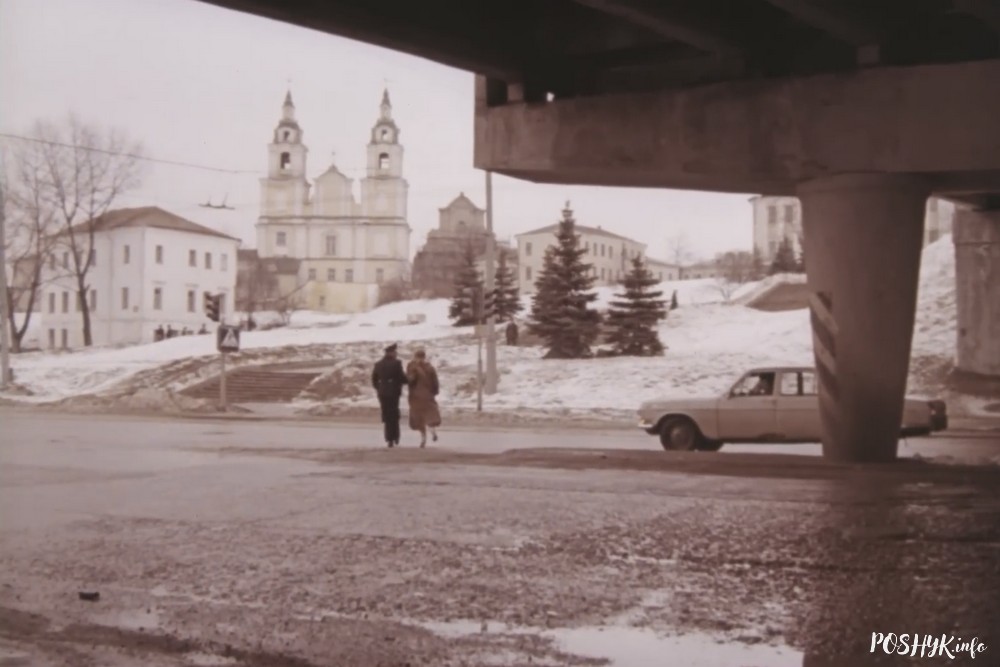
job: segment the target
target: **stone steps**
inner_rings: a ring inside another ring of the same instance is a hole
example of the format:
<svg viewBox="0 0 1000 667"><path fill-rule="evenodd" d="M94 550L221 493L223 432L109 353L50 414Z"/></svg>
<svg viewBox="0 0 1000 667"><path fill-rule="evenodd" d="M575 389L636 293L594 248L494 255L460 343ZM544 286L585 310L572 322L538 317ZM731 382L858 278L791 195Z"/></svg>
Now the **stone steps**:
<svg viewBox="0 0 1000 667"><path fill-rule="evenodd" d="M236 403L246 402L261 403L274 403L289 402L296 398L320 373L314 372L294 372L266 371L247 369L238 369L227 373L227 402ZM190 398L205 399L218 399L220 390L220 376L210 379L183 390L181 394Z"/></svg>

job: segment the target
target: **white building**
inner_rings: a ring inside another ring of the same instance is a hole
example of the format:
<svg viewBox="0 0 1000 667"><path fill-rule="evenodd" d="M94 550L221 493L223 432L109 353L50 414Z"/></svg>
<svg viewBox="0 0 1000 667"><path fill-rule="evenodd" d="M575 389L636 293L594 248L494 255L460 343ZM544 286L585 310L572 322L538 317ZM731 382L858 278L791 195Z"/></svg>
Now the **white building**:
<svg viewBox="0 0 1000 667"><path fill-rule="evenodd" d="M687 277L683 268L675 264L656 259L650 257L646 257L646 261L647 267L651 274L661 282L679 280Z"/></svg>
<svg viewBox="0 0 1000 667"><path fill-rule="evenodd" d="M90 288L88 294L93 344L99 346L151 342L158 326L197 330L203 325L210 324L204 314L204 293L223 294L223 313L230 312L235 289L238 240L155 207L112 210L94 222L94 245L86 280ZM43 292L38 307L43 346L50 348L78 348L83 346L82 312L77 300L70 251L64 242L58 246L43 268ZM88 233L83 225L76 232L77 245L86 245Z"/></svg>
<svg viewBox="0 0 1000 667"><path fill-rule="evenodd" d="M403 147L399 142L400 131L392 117L392 107L386 90L367 148L367 176L360 181L360 202L356 200L353 181L332 165L311 184L307 177L307 148L303 141L303 132L295 118L295 108L289 92L284 101L282 118L275 129L268 151L269 157L268 176L261 180L261 210L257 228L257 250L261 258L287 257L301 260L299 278L306 285L303 291L303 307L330 312L362 312L377 306L379 284L408 275L411 230L407 222L408 184L402 175Z"/></svg>
<svg viewBox="0 0 1000 667"><path fill-rule="evenodd" d="M605 230L600 227L591 227L575 224L575 230L586 253L583 258L586 263L591 264L596 286L616 285L631 268L629 260L636 256L644 256L647 245ZM535 292L535 283L544 265L544 256L547 248L557 243L556 235L560 225L557 223L516 235L517 245L518 287L523 294ZM563 219L573 218L569 202L563 211Z"/></svg>
<svg viewBox="0 0 1000 667"><path fill-rule="evenodd" d="M792 244L796 257L801 253L802 227L802 214L800 200L795 197L756 196L750 199L753 209L753 239L754 247L765 266L772 262L783 239L787 238ZM931 196L927 202L925 221L924 244L932 243L943 234L950 233L955 209L952 203Z"/></svg>

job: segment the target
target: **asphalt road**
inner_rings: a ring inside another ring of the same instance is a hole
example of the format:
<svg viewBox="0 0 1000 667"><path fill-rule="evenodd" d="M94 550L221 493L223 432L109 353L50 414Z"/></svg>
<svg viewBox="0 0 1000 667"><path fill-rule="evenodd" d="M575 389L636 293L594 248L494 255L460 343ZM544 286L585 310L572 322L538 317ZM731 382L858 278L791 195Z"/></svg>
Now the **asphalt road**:
<svg viewBox="0 0 1000 667"><path fill-rule="evenodd" d="M980 638L988 648L974 660L959 652L948 664L1000 665L1000 465L971 465L1000 458L999 434L956 434L909 441L902 454L929 460L874 467L830 466L818 459L818 446L728 447L719 453L663 453L655 439L638 432L445 430L439 444L421 452L408 433L400 450L386 450L375 426L66 415L0 410L0 665L289 665L479 665L483 664L797 666L885 664L869 651L872 632L921 632ZM101 592L96 603L78 600L81 589Z"/></svg>

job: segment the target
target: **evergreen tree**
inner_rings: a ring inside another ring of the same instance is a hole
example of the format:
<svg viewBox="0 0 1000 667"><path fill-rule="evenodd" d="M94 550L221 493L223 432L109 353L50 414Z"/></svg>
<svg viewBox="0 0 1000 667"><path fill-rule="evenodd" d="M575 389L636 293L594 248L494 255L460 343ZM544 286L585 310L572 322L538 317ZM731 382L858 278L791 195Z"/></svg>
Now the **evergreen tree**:
<svg viewBox="0 0 1000 667"><path fill-rule="evenodd" d="M648 269L642 257L636 257L631 260L632 268L621 283L625 292L614 295L619 299L611 302L608 317L608 322L612 329L606 341L614 346L615 354L629 356L657 356L663 354L664 348L659 338L656 324L667 315L666 301L662 299L663 291L651 291L659 282Z"/></svg>
<svg viewBox="0 0 1000 667"><path fill-rule="evenodd" d="M777 251L773 260L770 273L772 274L783 273L791 273L796 271L797 264L792 243L788 237L784 237L778 246Z"/></svg>
<svg viewBox="0 0 1000 667"><path fill-rule="evenodd" d="M498 264L496 268L494 283L496 297L495 299L496 319L500 322L511 320L523 309L520 299L519 291L513 271L507 264L507 252L500 251L498 258Z"/></svg>
<svg viewBox="0 0 1000 667"><path fill-rule="evenodd" d="M805 254L804 237L799 235L799 246L800 250L797 262L796 270L801 273L806 273Z"/></svg>
<svg viewBox="0 0 1000 667"><path fill-rule="evenodd" d="M454 293L449 310L449 318L453 320L454 326L458 327L476 325L471 293L475 288L481 288L482 284L476 266L476 255L471 243L466 245L461 266L455 276Z"/></svg>
<svg viewBox="0 0 1000 667"><path fill-rule="evenodd" d="M669 310L675 310L679 307L677 290L675 289L672 294L670 303Z"/></svg>
<svg viewBox="0 0 1000 667"><path fill-rule="evenodd" d="M568 201L556 235L557 243L546 248L543 267L536 282L528 331L544 340L547 349L546 358L583 358L591 355L591 347L600 335L600 313L587 306L597 299L597 294L591 291L595 280L590 265L581 261L586 251L580 244L571 210Z"/></svg>

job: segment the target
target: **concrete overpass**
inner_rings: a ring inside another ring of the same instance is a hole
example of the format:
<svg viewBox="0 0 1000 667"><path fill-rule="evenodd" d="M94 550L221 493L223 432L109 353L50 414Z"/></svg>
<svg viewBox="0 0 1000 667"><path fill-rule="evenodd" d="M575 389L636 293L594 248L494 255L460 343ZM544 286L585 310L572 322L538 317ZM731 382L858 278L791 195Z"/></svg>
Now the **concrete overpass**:
<svg viewBox="0 0 1000 667"><path fill-rule="evenodd" d="M994 0L510 0L202 0L215 4L391 48L477 73L475 166L535 182L672 188L793 195L802 199L816 361L819 370L825 456L837 460L884 461L894 459L913 330L925 199L933 193L966 205L956 222L959 283L959 368L1000 377L1000 72L1000 2Z"/></svg>

